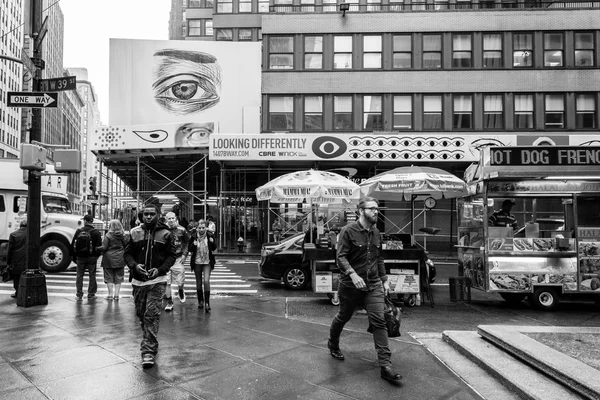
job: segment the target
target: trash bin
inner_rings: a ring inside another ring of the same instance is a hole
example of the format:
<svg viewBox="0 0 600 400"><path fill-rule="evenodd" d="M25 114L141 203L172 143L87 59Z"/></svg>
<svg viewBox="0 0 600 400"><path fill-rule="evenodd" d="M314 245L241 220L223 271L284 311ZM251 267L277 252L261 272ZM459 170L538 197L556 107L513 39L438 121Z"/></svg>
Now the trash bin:
<svg viewBox="0 0 600 400"><path fill-rule="evenodd" d="M43 272L39 270L34 270L28 269L22 273L19 282L19 287L17 293L17 306L22 306L27 307L39 305L47 305L48 303L47 289L45 276Z"/></svg>
<svg viewBox="0 0 600 400"><path fill-rule="evenodd" d="M462 302L470 302L471 300L470 282L469 278L462 276L458 277L449 277L450 301L455 302L459 301Z"/></svg>

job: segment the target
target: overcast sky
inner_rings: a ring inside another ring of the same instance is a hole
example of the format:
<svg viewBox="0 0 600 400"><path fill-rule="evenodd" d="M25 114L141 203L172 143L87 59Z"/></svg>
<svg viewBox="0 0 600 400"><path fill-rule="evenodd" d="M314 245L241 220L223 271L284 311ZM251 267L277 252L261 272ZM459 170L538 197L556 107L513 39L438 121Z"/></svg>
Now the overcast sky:
<svg viewBox="0 0 600 400"><path fill-rule="evenodd" d="M65 31L64 36L64 68L79 67L87 68L89 80L94 87L99 101L99 107L103 124L108 124L109 94L109 38L145 39L168 40L168 23L171 0L101 0L97 1L67 0L60 0L60 6L64 16Z"/></svg>

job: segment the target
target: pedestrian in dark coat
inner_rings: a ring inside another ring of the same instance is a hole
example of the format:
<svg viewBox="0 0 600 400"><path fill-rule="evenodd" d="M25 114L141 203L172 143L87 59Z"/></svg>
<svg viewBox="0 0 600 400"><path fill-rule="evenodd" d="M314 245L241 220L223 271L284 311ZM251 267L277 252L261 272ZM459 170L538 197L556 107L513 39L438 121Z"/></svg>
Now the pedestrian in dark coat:
<svg viewBox="0 0 600 400"><path fill-rule="evenodd" d="M210 275L215 266L216 261L213 252L217 247L213 234L207 228L206 220L198 220L198 227L192 234L189 244L189 251L191 255L190 262L191 268L195 275L196 281L196 286L198 301L198 308L205 308L206 313L211 311L210 302Z"/></svg>
<svg viewBox="0 0 600 400"><path fill-rule="evenodd" d="M106 235L104 236L101 250L103 254L101 265L103 269L105 283L107 284L108 292L107 300L119 300L119 296L121 285L124 279L124 270L126 265L124 257L124 250L127 243L124 233L123 227L120 221L115 219L109 222L109 229Z"/></svg>
<svg viewBox="0 0 600 400"><path fill-rule="evenodd" d="M27 227L27 220L25 219L20 222L20 228L9 235L9 243L7 253L7 265L11 267L15 292L15 293L10 296L14 298L18 296L17 295L21 273L27 269L27 238L28 234Z"/></svg>

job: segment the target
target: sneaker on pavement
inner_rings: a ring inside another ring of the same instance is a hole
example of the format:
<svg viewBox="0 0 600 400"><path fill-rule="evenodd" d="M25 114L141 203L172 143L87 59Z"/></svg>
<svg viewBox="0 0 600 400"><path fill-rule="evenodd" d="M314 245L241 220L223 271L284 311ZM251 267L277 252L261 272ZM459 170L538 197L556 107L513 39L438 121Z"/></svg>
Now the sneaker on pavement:
<svg viewBox="0 0 600 400"><path fill-rule="evenodd" d="M167 299L167 304L165 308L165 311L169 312L172 311L174 305L172 299L168 298Z"/></svg>
<svg viewBox="0 0 600 400"><path fill-rule="evenodd" d="M155 362L154 355L147 353L142 355L142 364L143 368L150 368L154 366Z"/></svg>
<svg viewBox="0 0 600 400"><path fill-rule="evenodd" d="M76 298L77 300L81 300L83 298L83 294L76 294Z"/></svg>
<svg viewBox="0 0 600 400"><path fill-rule="evenodd" d="M96 297L96 295L94 294L88 294L87 298L90 299L95 299Z"/></svg>
<svg viewBox="0 0 600 400"><path fill-rule="evenodd" d="M186 301L186 297L185 293L183 289L179 289L178 294L179 299L181 303L185 303Z"/></svg>

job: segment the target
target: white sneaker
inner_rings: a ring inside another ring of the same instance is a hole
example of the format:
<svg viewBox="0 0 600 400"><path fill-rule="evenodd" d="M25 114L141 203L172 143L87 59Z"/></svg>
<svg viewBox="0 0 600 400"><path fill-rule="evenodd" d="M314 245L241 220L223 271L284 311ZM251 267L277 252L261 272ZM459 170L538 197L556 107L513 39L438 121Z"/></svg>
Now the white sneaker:
<svg viewBox="0 0 600 400"><path fill-rule="evenodd" d="M185 303L186 301L186 297L185 293L183 289L179 289L178 294L179 299L181 303Z"/></svg>
<svg viewBox="0 0 600 400"><path fill-rule="evenodd" d="M167 304L165 308L165 311L169 312L172 311L173 307L173 301L171 299L167 299Z"/></svg>

